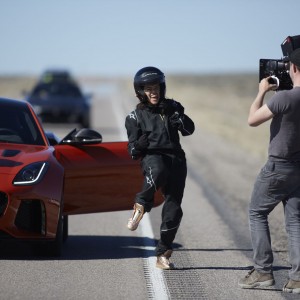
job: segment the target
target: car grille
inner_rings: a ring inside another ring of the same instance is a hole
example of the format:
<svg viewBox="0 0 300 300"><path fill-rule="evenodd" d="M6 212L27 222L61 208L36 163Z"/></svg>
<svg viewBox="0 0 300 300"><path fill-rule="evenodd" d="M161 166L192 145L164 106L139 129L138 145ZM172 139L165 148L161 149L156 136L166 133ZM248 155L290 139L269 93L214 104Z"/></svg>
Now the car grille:
<svg viewBox="0 0 300 300"><path fill-rule="evenodd" d="M23 200L20 205L16 216L15 223L16 227L20 229L30 231L35 233L44 234L45 234L45 211L43 202L39 200Z"/></svg>
<svg viewBox="0 0 300 300"><path fill-rule="evenodd" d="M8 198L6 193L2 192L0 192L0 216L2 216L3 215L8 203Z"/></svg>

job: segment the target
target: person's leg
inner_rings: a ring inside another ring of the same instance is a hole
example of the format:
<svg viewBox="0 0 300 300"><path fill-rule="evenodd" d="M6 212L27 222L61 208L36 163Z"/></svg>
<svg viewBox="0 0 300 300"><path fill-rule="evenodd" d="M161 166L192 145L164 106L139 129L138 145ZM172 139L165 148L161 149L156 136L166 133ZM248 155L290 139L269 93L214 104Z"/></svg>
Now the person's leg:
<svg viewBox="0 0 300 300"><path fill-rule="evenodd" d="M164 187L163 192L165 196L165 200L164 205L162 211L162 221L160 230L160 239L156 247L156 256L158 257L157 266L163 268L165 267L168 268L168 260L162 264L160 262L160 256L162 256L163 261L165 256L170 257L172 253L172 244L174 240L180 224L181 219L183 214L181 206L182 199L185 186L185 182L187 173L186 162L184 157L180 158L174 157L172 160L171 172L169 177L168 182Z"/></svg>
<svg viewBox="0 0 300 300"><path fill-rule="evenodd" d="M295 194L286 201L285 200L284 207L285 216L286 230L288 235L289 251L289 260L291 265L291 269L289 272L289 278L295 281L300 281L300 188Z"/></svg>
<svg viewBox="0 0 300 300"><path fill-rule="evenodd" d="M271 246L271 238L269 229L268 218L269 213L274 209L279 202L283 199L277 195L277 174L273 173L274 167L273 163L267 162L265 166L261 170L256 180L251 197L251 200L249 208L249 223L253 252L254 268L244 277L238 283L241 288L252 288L266 286L270 286L275 283L272 271L273 258L273 254Z"/></svg>
<svg viewBox="0 0 300 300"><path fill-rule="evenodd" d="M137 193L136 196L135 203L139 203L145 208L145 212L150 212L153 206L154 196L155 192L164 185L167 179L168 175L168 170L165 164L165 161L161 155L151 154L153 155L146 155L141 162L143 171L144 179L142 188L141 192Z"/></svg>
<svg viewBox="0 0 300 300"><path fill-rule="evenodd" d="M153 206L154 200L154 195L157 190L165 183L167 176L167 170L164 161L160 155L146 155L143 159L141 163L143 171L144 177L142 191L136 194L136 197L134 206L132 216L128 221L127 226L129 230L136 230L145 212L150 212Z"/></svg>
<svg viewBox="0 0 300 300"><path fill-rule="evenodd" d="M283 200L279 195L278 179L277 181L278 174L273 173L272 168L268 162L258 176L253 189L249 210L249 219L250 229L253 251L254 268L261 273L272 273L273 255L271 244L271 240L268 221L268 214L275 208L277 204Z"/></svg>
<svg viewBox="0 0 300 300"><path fill-rule="evenodd" d="M253 250L254 269L244 278L240 280L239 285L243 288L252 288L258 286L268 286L274 284L274 280L272 272L273 257L270 234L268 223L268 216L269 214L279 202L284 202L299 189L300 181L300 173L294 165L287 162L283 163L277 162L272 162L268 161L258 176L253 189L249 211L249 216L251 235ZM292 234L294 238L295 228L294 226Z"/></svg>
<svg viewBox="0 0 300 300"><path fill-rule="evenodd" d="M300 294L300 189L298 188L289 198L284 204L285 217L286 229L288 235L289 249L289 259L291 266L289 273L289 281L284 285L283 290L285 292ZM300 181L300 178L297 180Z"/></svg>

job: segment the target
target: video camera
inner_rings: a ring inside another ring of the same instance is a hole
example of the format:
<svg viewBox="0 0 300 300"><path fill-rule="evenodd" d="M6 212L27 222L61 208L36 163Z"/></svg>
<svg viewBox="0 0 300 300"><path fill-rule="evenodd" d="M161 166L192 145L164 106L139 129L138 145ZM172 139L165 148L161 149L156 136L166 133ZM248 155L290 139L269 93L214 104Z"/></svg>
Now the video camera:
<svg viewBox="0 0 300 300"><path fill-rule="evenodd" d="M281 45L283 55L283 59L260 59L259 64L259 81L269 76L273 77L268 81L273 84L277 84L277 90L288 90L293 88L293 84L289 75L289 56L295 49L300 48L300 35L295 36L289 36L285 39Z"/></svg>

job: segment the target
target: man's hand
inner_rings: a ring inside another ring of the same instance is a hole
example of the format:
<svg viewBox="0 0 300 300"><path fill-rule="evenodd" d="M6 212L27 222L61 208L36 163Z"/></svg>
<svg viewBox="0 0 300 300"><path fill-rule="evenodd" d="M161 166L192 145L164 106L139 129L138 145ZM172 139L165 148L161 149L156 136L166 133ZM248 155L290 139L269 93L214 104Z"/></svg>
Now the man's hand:
<svg viewBox="0 0 300 300"><path fill-rule="evenodd" d="M262 79L259 84L259 93L265 94L266 93L269 91L273 90L273 91L277 89L277 84L269 83L272 82L272 78L270 75L269 77Z"/></svg>
<svg viewBox="0 0 300 300"><path fill-rule="evenodd" d="M148 147L149 143L147 136L147 134L143 134L143 136L142 134L136 142L135 145L136 150L142 151L143 150L144 150Z"/></svg>

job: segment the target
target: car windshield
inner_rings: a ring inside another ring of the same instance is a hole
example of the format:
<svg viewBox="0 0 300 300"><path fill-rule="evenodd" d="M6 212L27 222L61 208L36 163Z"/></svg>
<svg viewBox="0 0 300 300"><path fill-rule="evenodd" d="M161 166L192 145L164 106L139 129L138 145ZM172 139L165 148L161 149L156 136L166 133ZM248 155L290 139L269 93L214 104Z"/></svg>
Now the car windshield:
<svg viewBox="0 0 300 300"><path fill-rule="evenodd" d="M33 91L32 96L34 97L43 98L56 96L63 97L73 97L75 98L82 97L82 95L79 89L76 85L68 83L54 82L53 83L45 84L38 85Z"/></svg>
<svg viewBox="0 0 300 300"><path fill-rule="evenodd" d="M45 145L44 141L40 132L30 111L27 106L14 106L0 105L0 142L13 143L22 144L41 145Z"/></svg>

